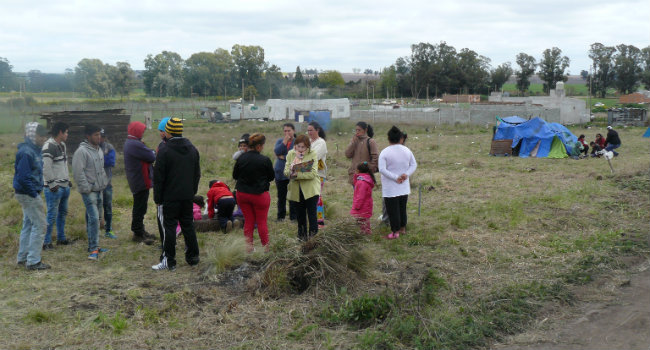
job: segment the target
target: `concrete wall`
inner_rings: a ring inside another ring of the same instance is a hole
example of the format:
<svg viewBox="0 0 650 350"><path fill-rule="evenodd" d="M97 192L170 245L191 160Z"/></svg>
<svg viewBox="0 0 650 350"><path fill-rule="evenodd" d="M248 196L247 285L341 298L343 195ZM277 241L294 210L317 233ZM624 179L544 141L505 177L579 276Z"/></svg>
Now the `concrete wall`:
<svg viewBox="0 0 650 350"><path fill-rule="evenodd" d="M268 111L268 118L271 120L281 120L288 119L293 120L295 116L295 111L304 111L327 110L331 111L332 118L334 119L350 117L350 104L347 98L341 99L294 100L271 99L267 101L265 106L260 107L260 110Z"/></svg>
<svg viewBox="0 0 650 350"><path fill-rule="evenodd" d="M561 117L559 108L549 108L523 104L525 105L472 105L469 107L453 107L383 110L355 110L351 112L351 118L371 122L389 122L439 124L454 124L458 123L463 124L492 125L496 124L496 116L505 117L516 115L528 120L533 117L540 117L549 122L559 122Z"/></svg>
<svg viewBox="0 0 650 350"><path fill-rule="evenodd" d="M590 117L585 101L580 99L567 97L565 95L563 83L558 83L556 90L550 90L549 96L512 97L505 97L499 92L493 92L489 97L489 102L508 102L532 104L537 104L541 105L545 108L552 109L558 109L560 113L560 117L558 123L567 125L585 123L590 121Z"/></svg>

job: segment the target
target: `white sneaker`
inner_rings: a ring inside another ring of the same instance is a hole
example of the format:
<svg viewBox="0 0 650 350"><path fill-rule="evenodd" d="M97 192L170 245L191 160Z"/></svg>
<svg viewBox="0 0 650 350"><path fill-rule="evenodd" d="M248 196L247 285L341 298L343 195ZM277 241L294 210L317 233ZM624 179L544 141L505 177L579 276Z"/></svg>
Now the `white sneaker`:
<svg viewBox="0 0 650 350"><path fill-rule="evenodd" d="M160 263L151 267L154 270L168 270L172 271L175 270L175 266L174 266L170 268L167 263L167 259L165 256Z"/></svg>
<svg viewBox="0 0 650 350"><path fill-rule="evenodd" d="M378 221L383 221L383 214L380 214L378 218Z"/></svg>

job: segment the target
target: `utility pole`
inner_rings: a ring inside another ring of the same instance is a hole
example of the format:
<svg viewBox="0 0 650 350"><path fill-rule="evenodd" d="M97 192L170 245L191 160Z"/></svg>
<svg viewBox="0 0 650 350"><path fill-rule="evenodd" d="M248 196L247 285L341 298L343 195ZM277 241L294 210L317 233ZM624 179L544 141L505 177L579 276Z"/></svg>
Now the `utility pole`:
<svg viewBox="0 0 650 350"><path fill-rule="evenodd" d="M589 81L589 92L588 105L589 121L591 121L591 114L592 106L591 102L592 86L592 67L594 66L590 66Z"/></svg>
<svg viewBox="0 0 650 350"><path fill-rule="evenodd" d="M244 78L242 78L242 91L241 106L240 121L242 121L244 116Z"/></svg>

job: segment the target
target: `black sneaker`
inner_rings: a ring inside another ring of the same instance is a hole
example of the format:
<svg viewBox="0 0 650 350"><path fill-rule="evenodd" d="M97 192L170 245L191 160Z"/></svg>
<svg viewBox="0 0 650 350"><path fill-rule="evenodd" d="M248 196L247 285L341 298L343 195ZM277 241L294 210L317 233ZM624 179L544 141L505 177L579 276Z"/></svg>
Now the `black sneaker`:
<svg viewBox="0 0 650 350"><path fill-rule="evenodd" d="M143 236L146 238L153 239L151 240L156 240L157 236L154 235L149 233L150 232L145 231L144 232Z"/></svg>
<svg viewBox="0 0 650 350"><path fill-rule="evenodd" d="M43 244L42 250L52 250L54 249L54 245L51 243L46 243L48 244Z"/></svg>
<svg viewBox="0 0 650 350"><path fill-rule="evenodd" d="M57 239L57 245L69 245L73 244L73 241L66 239L64 240L58 241Z"/></svg>
<svg viewBox="0 0 650 350"><path fill-rule="evenodd" d="M26 265L26 269L29 270L43 270L50 269L51 267L51 266L40 261L38 263L30 265Z"/></svg>
<svg viewBox="0 0 650 350"><path fill-rule="evenodd" d="M140 243L141 242L147 245L152 245L153 243L153 239L142 236L134 235L133 234L132 241Z"/></svg>
<svg viewBox="0 0 650 350"><path fill-rule="evenodd" d="M20 266L24 266L26 265L26 261L20 261L16 263L18 264L16 265Z"/></svg>

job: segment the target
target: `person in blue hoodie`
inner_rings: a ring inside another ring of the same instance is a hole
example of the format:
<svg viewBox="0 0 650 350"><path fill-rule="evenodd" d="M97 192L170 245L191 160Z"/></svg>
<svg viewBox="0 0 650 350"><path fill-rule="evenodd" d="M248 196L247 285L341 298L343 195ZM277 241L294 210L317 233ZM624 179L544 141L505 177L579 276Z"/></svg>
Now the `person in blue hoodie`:
<svg viewBox="0 0 650 350"><path fill-rule="evenodd" d="M283 130L284 136L276 141L274 149L276 159L274 167L276 188L277 188L277 221L284 221L286 214L286 206L288 187L290 179L284 175L284 170L286 162L286 157L289 151L293 149L295 141L295 126L291 123L285 123L283 126ZM293 222L297 217L296 202L289 201L289 217Z"/></svg>
<svg viewBox="0 0 650 350"><path fill-rule="evenodd" d="M101 140L99 145L104 155L104 168L107 178L107 185L102 193L103 205L102 209L104 214L100 213L100 219L103 224L102 226L105 230L105 237L113 239L117 239L117 236L113 233L112 218L112 200L113 196L112 175L112 170L115 166L116 158L116 154L114 146L107 140L105 129L102 128L100 132Z"/></svg>
<svg viewBox="0 0 650 350"><path fill-rule="evenodd" d="M44 240L46 225L43 200L41 194L44 185L43 170L43 163L41 149L47 139L47 130L37 122L30 122L25 127L25 142L19 144L14 166L15 170L13 181L13 187L15 191L15 197L22 207L23 215L22 229L20 234L19 249L17 257L17 264L26 266L27 270L42 270L49 269L50 265L43 263L41 259L42 247Z"/></svg>

